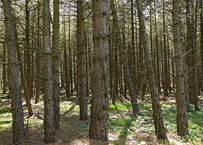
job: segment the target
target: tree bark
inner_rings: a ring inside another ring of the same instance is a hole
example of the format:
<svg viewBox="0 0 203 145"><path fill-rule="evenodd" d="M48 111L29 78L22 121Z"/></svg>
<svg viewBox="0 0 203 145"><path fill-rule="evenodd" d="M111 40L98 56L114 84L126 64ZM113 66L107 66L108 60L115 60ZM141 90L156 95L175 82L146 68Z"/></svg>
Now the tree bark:
<svg viewBox="0 0 203 145"><path fill-rule="evenodd" d="M155 79L154 72L151 59L151 56L148 43L146 31L144 19L144 16L142 10L141 0L136 0L137 4L138 14L140 30L142 34L141 37L144 50L145 57L147 70L147 77L150 82L149 84L151 96L153 113L153 117L155 126L155 132L158 140L168 140L167 137L165 128L163 122L161 111L161 106L159 102L159 99L158 88L157 88Z"/></svg>
<svg viewBox="0 0 203 145"><path fill-rule="evenodd" d="M184 59L182 42L181 37L180 21L179 16L179 0L173 0L173 9L172 13L173 25L173 29L174 47L175 53L174 60L175 58L176 76L176 95L177 113L176 121L177 125L177 134L181 136L187 135L188 133L188 125L186 113L185 97L184 80Z"/></svg>
<svg viewBox="0 0 203 145"><path fill-rule="evenodd" d="M53 84L52 65L52 53L51 48L50 29L50 21L49 4L49 0L44 0L43 5L43 33L44 51L45 65L44 72L44 81L45 85L44 96L44 142L47 143L51 143L55 142L55 138L54 119L53 98Z"/></svg>
<svg viewBox="0 0 203 145"><path fill-rule="evenodd" d="M93 80L93 84L92 88L93 94L92 100L91 115L90 128L89 137L92 139L100 140L104 141L108 140L108 87L109 78L108 75L109 74L108 67L108 57L109 51L108 36L107 19L108 21L107 14L107 1L105 0L101 1L95 0L93 0L93 19L94 25L93 23L94 29L93 39L94 43L94 65Z"/></svg>
<svg viewBox="0 0 203 145"><path fill-rule="evenodd" d="M10 87L9 85L11 98L12 115L13 123L12 122L13 136L13 142L14 144L18 142L23 139L24 135L24 126L23 113L23 109L21 97L21 89L20 82L18 65L16 53L16 45L14 31L14 20L12 15L12 11L11 4L10 0L1 0L3 4L4 13L6 32L6 40L8 51L9 74L9 79Z"/></svg>
<svg viewBox="0 0 203 145"><path fill-rule="evenodd" d="M81 0L77 0L77 55L78 73L78 92L80 107L80 120L86 120L88 119L87 108L87 85L86 72L87 74L86 65L86 46L85 48L86 43L85 34L84 35L85 29L84 25L83 8L83 1Z"/></svg>
<svg viewBox="0 0 203 145"><path fill-rule="evenodd" d="M194 70L193 65L194 67L193 52L193 35L191 27L190 16L190 0L186 0L186 17L187 21L186 19L187 25L187 50L188 52L187 57L188 73L189 89L189 93L190 103L195 104L195 83L194 85L195 79Z"/></svg>
<svg viewBox="0 0 203 145"><path fill-rule="evenodd" d="M60 97L59 99L60 94L60 90L59 75L59 0L54 0L53 3L54 8L53 21L53 33L52 44L53 56L52 60L53 72L53 96L54 114L54 125L56 130L60 128Z"/></svg>

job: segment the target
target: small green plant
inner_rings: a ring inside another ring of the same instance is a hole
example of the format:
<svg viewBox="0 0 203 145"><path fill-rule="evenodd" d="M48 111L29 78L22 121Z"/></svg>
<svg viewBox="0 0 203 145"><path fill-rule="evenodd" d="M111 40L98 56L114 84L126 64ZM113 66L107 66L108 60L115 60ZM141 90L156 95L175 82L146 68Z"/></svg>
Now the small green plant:
<svg viewBox="0 0 203 145"><path fill-rule="evenodd" d="M71 133L70 136L72 136L76 134L75 132L73 133Z"/></svg>
<svg viewBox="0 0 203 145"><path fill-rule="evenodd" d="M131 130L129 129L124 129L120 131L120 136L126 136L130 134L131 132Z"/></svg>
<svg viewBox="0 0 203 145"><path fill-rule="evenodd" d="M82 124L81 127L82 127L84 131L89 131L90 125L88 124Z"/></svg>

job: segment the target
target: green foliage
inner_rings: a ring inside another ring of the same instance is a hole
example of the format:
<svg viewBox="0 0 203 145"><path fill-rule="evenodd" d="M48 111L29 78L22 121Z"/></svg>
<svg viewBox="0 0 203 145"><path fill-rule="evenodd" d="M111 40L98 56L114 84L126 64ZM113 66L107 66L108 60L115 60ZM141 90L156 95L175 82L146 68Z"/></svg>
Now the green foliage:
<svg viewBox="0 0 203 145"><path fill-rule="evenodd" d="M82 124L81 126L84 131L89 131L90 125L88 124Z"/></svg>
<svg viewBox="0 0 203 145"><path fill-rule="evenodd" d="M111 144L113 145L122 145L122 142L118 141L116 141Z"/></svg>

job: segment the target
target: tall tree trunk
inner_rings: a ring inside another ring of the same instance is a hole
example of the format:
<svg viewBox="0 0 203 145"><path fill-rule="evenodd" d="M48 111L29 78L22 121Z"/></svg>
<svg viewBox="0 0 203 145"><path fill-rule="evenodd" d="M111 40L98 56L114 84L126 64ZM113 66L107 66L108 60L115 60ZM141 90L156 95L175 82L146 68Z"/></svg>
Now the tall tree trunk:
<svg viewBox="0 0 203 145"><path fill-rule="evenodd" d="M11 97L12 117L13 121L12 125L13 133L13 142L14 144L18 142L23 139L24 135L24 126L23 113L23 109L21 97L21 89L20 82L18 65L16 53L16 45L14 31L14 20L12 15L12 11L11 4L10 0L1 0L3 4L4 13L6 32L6 39L8 51L9 74L10 92Z"/></svg>
<svg viewBox="0 0 203 145"><path fill-rule="evenodd" d="M165 128L163 122L161 111L161 106L159 102L159 99L158 88L157 88L155 79L154 72L151 59L147 37L146 30L145 26L144 17L142 10L141 0L136 0L137 4L138 14L140 29L140 30L142 33L141 37L142 39L142 43L144 50L146 63L147 69L147 78L148 78L150 82L149 84L151 96L153 113L153 117L155 126L155 130L156 134L158 140L168 140L167 137Z"/></svg>
<svg viewBox="0 0 203 145"><path fill-rule="evenodd" d="M40 91L40 82L41 78L40 69L40 53L38 52L36 52L36 92L35 103L38 103L39 99ZM40 24L40 4L39 0L38 1L38 11L37 18L38 16L37 21L37 27L38 25L37 32L37 36L38 34L37 41L37 46L39 50L41 46L40 45L40 33L39 35L40 31L40 26L39 28Z"/></svg>
<svg viewBox="0 0 203 145"><path fill-rule="evenodd" d="M194 86L195 79L193 65L194 64L193 59L193 36L191 27L190 16L191 11L190 10L190 0L186 0L186 15L187 21L186 19L187 25L187 52L188 50L187 57L188 72L189 86L189 91L190 103L194 104L195 102L195 84Z"/></svg>
<svg viewBox="0 0 203 145"><path fill-rule="evenodd" d="M31 79L31 67L30 56L31 56L30 52L29 48L30 50L30 42L29 44L30 39L29 35L30 31L29 32L30 27L30 23L29 16L30 15L29 6L28 7L29 3L29 0L26 0L25 5L26 21L26 31L25 29L26 33L26 43L27 49L26 53L27 61L26 60L27 64L26 63L27 67L25 68L27 68L26 72L28 73L26 73L27 77L26 78L28 91L29 93L30 98L31 96L31 88L32 90L31 86L31 82L32 84Z"/></svg>
<svg viewBox="0 0 203 145"><path fill-rule="evenodd" d="M168 80L167 82L168 78L167 63L167 54L166 41L166 37L165 35L166 31L165 26L166 28L165 23L165 0L163 0L163 33L164 33L163 37L163 41L164 45L163 44L164 48L163 46L164 54L164 89L163 87L164 95L164 101L166 101L166 96L168 96L168 90L167 92L168 86Z"/></svg>
<svg viewBox="0 0 203 145"><path fill-rule="evenodd" d="M203 93L203 5L202 0L200 0L200 6L201 10L200 17L201 24L200 24L201 38L200 44L201 56L200 54L201 58L201 76L200 74L201 78L201 85L200 89Z"/></svg>
<svg viewBox="0 0 203 145"><path fill-rule="evenodd" d="M89 135L91 139L101 140L106 141L104 140L108 140L108 81L108 59L109 49L108 40L107 15L107 1L105 0L101 1L95 0L93 0L93 12L94 32L93 36L94 44L94 65L93 80L93 84L92 88L93 93L92 102L91 113L90 130Z"/></svg>
<svg viewBox="0 0 203 145"><path fill-rule="evenodd" d="M136 64L135 53L136 55L135 50L135 44L134 40L135 42L134 35L134 12L133 14L134 10L134 7L133 0L131 0L131 26L132 38L131 42L132 40L132 49L131 47L132 51L132 72L133 84L136 91L136 84L137 86L136 79Z"/></svg>
<svg viewBox="0 0 203 145"><path fill-rule="evenodd" d="M194 95L195 102L194 105L195 103L195 110L198 111L199 111L198 104L198 74L197 70L198 64L198 56L197 41L197 20L198 22L197 17L197 8L198 0L196 0L195 7L195 22L194 26L195 24L194 33L194 45L193 54L194 66L193 64L194 70L195 80L194 84L195 82L194 86L195 90L194 89L195 93L195 97Z"/></svg>
<svg viewBox="0 0 203 145"><path fill-rule="evenodd" d="M59 0L54 0L53 3L54 8L53 21L53 30L52 45L52 49L54 53L53 56L52 60L53 72L53 96L54 114L54 125L56 130L60 128L60 97L59 99L60 94L60 90L59 75Z"/></svg>
<svg viewBox="0 0 203 145"><path fill-rule="evenodd" d="M177 134L181 136L187 135L188 133L188 125L186 113L185 97L184 80L184 64L183 47L181 37L181 33L179 15L179 0L173 0L173 9L172 13L173 25L173 31L174 45L175 55L174 60L175 58L176 72L176 95L177 113L176 121L177 123Z"/></svg>
<svg viewBox="0 0 203 145"><path fill-rule="evenodd" d="M157 24L156 13L156 9L155 10L155 31L156 31L155 35L156 47L155 46L156 50L156 54L157 68L157 81L158 93L160 94L161 93L160 80L160 71L159 62L160 64L159 59L159 52L158 41L158 37ZM154 7L156 8L156 1L154 1Z"/></svg>
<svg viewBox="0 0 203 145"><path fill-rule="evenodd" d="M69 80L68 77L69 79L68 72L68 68L67 64L68 66L67 59L67 54L66 39L66 26L65 21L66 21L64 17L64 26L63 30L64 28L63 33L63 39L64 53L64 65L65 79L65 85L66 97L69 98L70 98L70 88L67 87L69 87L68 82L69 84Z"/></svg>
<svg viewBox="0 0 203 145"><path fill-rule="evenodd" d="M44 139L45 143L51 143L55 142L55 136L54 121L54 117L53 98L53 84L52 65L52 57L50 33L50 21L49 4L49 0L44 0L43 3L43 34L44 50L45 54L44 55L45 60L44 77L45 88L44 93Z"/></svg>
<svg viewBox="0 0 203 145"><path fill-rule="evenodd" d="M110 2L111 4L111 8L113 16L113 21L115 21L116 35L116 41L117 41L120 53L121 60L123 64L124 68L124 73L126 77L128 88L129 86L130 97L131 95L131 101L133 109L133 113L135 113L135 114L139 112L139 109L137 101L135 89L133 84L129 69L125 54L123 48L122 40L121 39L120 30L117 18L116 10L115 8L114 1L112 0Z"/></svg>
<svg viewBox="0 0 203 145"><path fill-rule="evenodd" d="M77 0L77 55L78 73L78 92L80 107L80 120L86 120L88 119L87 108L87 87L86 70L86 46L85 48L86 43L85 34L84 35L85 29L84 25L83 8L83 1L81 0Z"/></svg>

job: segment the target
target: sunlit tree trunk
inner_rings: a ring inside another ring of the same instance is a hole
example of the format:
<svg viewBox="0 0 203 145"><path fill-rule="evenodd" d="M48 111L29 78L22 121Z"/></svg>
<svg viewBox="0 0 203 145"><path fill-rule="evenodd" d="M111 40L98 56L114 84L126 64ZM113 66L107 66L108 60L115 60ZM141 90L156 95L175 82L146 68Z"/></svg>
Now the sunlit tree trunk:
<svg viewBox="0 0 203 145"><path fill-rule="evenodd" d="M174 47L175 53L174 60L175 58L176 76L176 95L177 113L176 121L177 123L177 134L181 136L187 135L188 133L188 125L186 113L185 95L184 82L184 63L183 47L181 37L180 21L179 16L179 0L173 0L173 13L172 17L173 21L173 29Z"/></svg>
<svg viewBox="0 0 203 145"><path fill-rule="evenodd" d="M49 0L44 0L43 3L43 33L44 51L44 63L45 61L44 70L44 81L45 85L44 96L44 142L47 143L51 143L55 142L55 138L54 119L53 98L53 84L52 65L52 57L51 44L50 25L50 21L49 4Z"/></svg>
<svg viewBox="0 0 203 145"><path fill-rule="evenodd" d="M93 39L94 41L94 65L93 80L93 84L92 89L93 93L91 111L91 117L90 126L89 137L92 139L101 140L103 141L108 140L108 94L108 75L109 73L108 68L109 62L108 64L109 47L108 40L107 13L107 1L105 0L101 1L95 0L93 0L93 19L94 25L93 23L94 29Z"/></svg>

